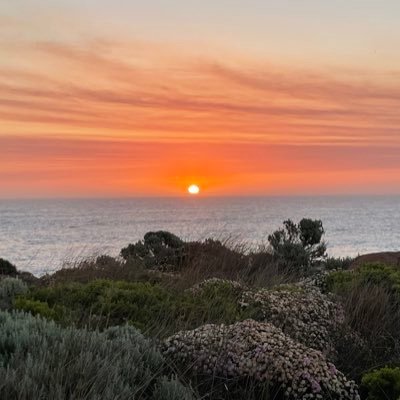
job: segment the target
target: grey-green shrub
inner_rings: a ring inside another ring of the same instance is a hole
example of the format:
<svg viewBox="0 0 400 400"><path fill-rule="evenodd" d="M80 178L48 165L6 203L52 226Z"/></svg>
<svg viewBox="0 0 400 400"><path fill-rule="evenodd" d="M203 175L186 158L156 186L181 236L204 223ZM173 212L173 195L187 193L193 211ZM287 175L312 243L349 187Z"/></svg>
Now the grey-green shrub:
<svg viewBox="0 0 400 400"><path fill-rule="evenodd" d="M17 295L25 294L28 289L26 284L22 281L16 278L7 277L7 278L0 280L0 309L10 309L13 305L14 300Z"/></svg>
<svg viewBox="0 0 400 400"><path fill-rule="evenodd" d="M55 400L72 399L98 400L131 399L154 399L154 393L164 393L164 398L168 400L182 399L181 393L185 393L185 399L190 399L190 392L174 379L167 386L164 374L165 364L163 357L153 344L142 336L135 328L128 326L109 328L103 332L72 328L63 329L52 322L23 313L0 312L0 398L10 400L51 399ZM174 391L170 390L173 385Z"/></svg>

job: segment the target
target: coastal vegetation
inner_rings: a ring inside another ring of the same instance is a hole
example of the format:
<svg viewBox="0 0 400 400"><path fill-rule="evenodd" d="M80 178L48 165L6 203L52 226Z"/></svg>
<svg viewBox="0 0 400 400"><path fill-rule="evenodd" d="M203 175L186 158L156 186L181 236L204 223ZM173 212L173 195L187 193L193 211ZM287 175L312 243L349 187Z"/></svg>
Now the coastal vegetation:
<svg viewBox="0 0 400 400"><path fill-rule="evenodd" d="M329 399L400 400L400 269L394 266L377 263L359 265L349 258L328 258L322 221L305 219L297 223L285 220L283 227L270 235L266 246L250 249L245 244L210 239L190 243L167 231L149 232L142 240L123 247L120 257L101 256L38 278L20 272L9 262L0 260L0 399L133 399L250 399Z"/></svg>

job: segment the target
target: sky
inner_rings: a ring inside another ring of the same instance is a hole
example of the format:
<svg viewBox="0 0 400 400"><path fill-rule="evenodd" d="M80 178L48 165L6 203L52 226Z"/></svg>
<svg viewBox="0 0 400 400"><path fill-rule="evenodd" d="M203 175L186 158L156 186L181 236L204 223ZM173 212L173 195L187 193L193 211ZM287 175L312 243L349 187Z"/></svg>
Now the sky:
<svg viewBox="0 0 400 400"><path fill-rule="evenodd" d="M181 196L192 182L200 186L202 195L281 195L400 194L400 2L396 0L250 0L186 1L170 0L67 0L14 0L0 2L0 198L67 197Z"/></svg>

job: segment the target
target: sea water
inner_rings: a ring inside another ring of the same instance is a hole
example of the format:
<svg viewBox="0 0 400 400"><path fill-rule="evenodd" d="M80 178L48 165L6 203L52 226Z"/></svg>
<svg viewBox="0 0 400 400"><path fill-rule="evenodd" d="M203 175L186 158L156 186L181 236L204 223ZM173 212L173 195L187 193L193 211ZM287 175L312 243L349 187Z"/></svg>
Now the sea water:
<svg viewBox="0 0 400 400"><path fill-rule="evenodd" d="M224 240L228 238L254 246L267 242L267 236L280 226L284 220L290 218L297 222L304 217L322 220L328 245L328 253L333 256L354 256L368 252L400 250L400 197L391 196L355 197L223 197L215 198L198 196L183 198L84 199L30 200L0 200L0 257L7 259L22 269L39 275L61 268L63 264L76 261L93 255L106 254L117 256L121 248L142 238L146 232L154 230L169 230L184 239L199 240L212 237Z"/></svg>

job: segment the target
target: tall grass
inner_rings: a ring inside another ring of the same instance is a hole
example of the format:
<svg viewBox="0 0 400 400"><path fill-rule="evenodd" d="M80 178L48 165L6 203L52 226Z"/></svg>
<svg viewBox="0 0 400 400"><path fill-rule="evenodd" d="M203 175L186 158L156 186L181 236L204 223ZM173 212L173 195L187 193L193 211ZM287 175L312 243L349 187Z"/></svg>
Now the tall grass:
<svg viewBox="0 0 400 400"><path fill-rule="evenodd" d="M357 270L333 272L328 279L328 288L336 294L344 309L345 325L359 336L359 340L349 343L341 342L342 346L340 353L341 357L340 364L344 370L352 376L358 378L364 373L372 369L392 363L398 364L400 360L400 291L398 283L400 282L400 270L379 264L360 266Z"/></svg>

